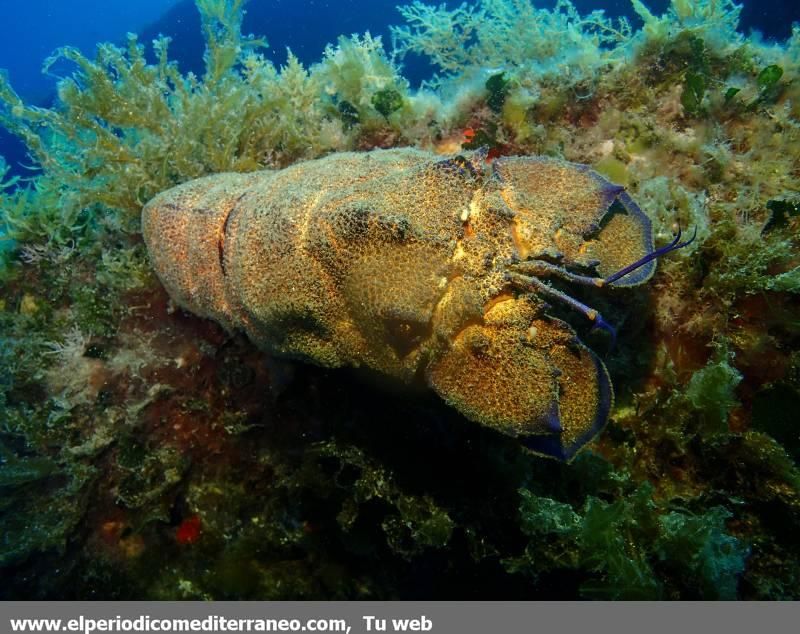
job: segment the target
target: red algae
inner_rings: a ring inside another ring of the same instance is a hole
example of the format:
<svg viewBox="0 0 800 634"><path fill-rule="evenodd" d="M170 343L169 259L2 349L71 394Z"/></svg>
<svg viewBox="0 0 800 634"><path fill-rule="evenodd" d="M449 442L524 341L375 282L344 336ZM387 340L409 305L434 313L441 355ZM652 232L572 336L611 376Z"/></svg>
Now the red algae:
<svg viewBox="0 0 800 634"><path fill-rule="evenodd" d="M183 520L176 530L175 539L181 545L190 545L196 543L199 539L202 532L202 525L200 517L198 515L194 515L184 520Z"/></svg>

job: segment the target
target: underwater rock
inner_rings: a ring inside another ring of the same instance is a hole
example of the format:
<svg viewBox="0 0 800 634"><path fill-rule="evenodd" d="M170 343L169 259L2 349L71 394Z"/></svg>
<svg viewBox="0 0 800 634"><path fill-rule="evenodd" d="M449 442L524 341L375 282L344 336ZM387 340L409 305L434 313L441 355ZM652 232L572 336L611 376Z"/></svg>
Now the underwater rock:
<svg viewBox="0 0 800 634"><path fill-rule="evenodd" d="M523 440L532 450L568 460L605 425L614 397L605 364L579 340L570 325L549 315L545 300L563 303L614 334L599 313L541 280L548 277L592 288L639 285L651 277L656 263L650 221L623 190L584 166L541 157L508 157L486 166L484 151L447 159L412 148L362 153L340 153L280 170L245 174L225 173L194 180L155 196L143 209L143 233L155 269L174 301L191 312L214 319L230 330L243 329L260 348L279 357L297 359L328 367L366 367L410 384L422 380L469 419Z"/></svg>

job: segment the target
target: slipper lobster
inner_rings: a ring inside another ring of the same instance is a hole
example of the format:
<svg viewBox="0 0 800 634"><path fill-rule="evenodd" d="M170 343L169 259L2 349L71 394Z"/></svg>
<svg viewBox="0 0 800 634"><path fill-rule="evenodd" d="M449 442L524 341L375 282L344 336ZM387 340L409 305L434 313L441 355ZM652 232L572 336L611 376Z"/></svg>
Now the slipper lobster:
<svg viewBox="0 0 800 634"><path fill-rule="evenodd" d="M626 192L586 166L544 157L504 157L487 164L484 151L448 158L409 148L336 154L273 171L216 174L190 181L157 195L142 211L143 234L154 268L175 303L193 313L216 320L228 330L243 330L257 346L273 355L333 367L365 367L408 383L422 381L467 418L517 438L534 451L567 461L605 426L614 399L607 368L567 323L549 314L550 302L562 302L614 335L613 329L598 312L548 283L547 278L596 288L636 286L652 277L657 256L685 245L677 240L654 251L651 223Z"/></svg>

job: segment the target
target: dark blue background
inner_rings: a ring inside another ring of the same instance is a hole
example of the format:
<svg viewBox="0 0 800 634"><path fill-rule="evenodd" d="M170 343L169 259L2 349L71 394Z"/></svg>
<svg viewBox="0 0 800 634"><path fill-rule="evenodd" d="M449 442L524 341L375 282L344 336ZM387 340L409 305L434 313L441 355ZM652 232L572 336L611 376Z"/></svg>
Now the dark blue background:
<svg viewBox="0 0 800 634"><path fill-rule="evenodd" d="M7 69L17 91L29 102L47 107L53 100L55 78L42 76L38 71L44 58L56 47L64 45L76 46L91 55L96 42L106 40L122 42L127 31L138 32L141 42L148 42L160 33L171 36L170 57L177 60L184 71L202 72L203 45L198 14L192 0L30 0L23 4L16 0L2 12L6 20L0 27L0 68ZM307 65L318 61L326 44L335 41L338 35L367 32L383 37L387 49L389 44L388 25L403 23L395 7L402 0L251 0L247 7L243 31L267 36L270 46L267 55L278 64L285 62L287 46ZM746 0L741 25L742 30L758 29L767 37L783 39L789 36L792 22L800 21L800 1ZM576 0L575 5L583 12L602 7L608 15L632 15L629 0ZM26 162L24 147L5 131L0 130L0 152L15 169ZM415 84L430 74L431 70L423 59L405 60L403 73ZM645 0L648 7L657 15L665 10L669 0ZM535 3L541 7L553 6L552 0ZM70 72L68 68L55 67L56 74ZM447 5L456 6L461 0L448 0ZM0 0L0 7L4 4L11 0Z"/></svg>

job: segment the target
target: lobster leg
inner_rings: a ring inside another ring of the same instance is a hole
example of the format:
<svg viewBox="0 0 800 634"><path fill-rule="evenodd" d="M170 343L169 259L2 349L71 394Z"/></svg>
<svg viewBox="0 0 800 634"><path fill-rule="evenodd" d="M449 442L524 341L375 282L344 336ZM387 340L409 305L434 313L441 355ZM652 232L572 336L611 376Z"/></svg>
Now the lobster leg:
<svg viewBox="0 0 800 634"><path fill-rule="evenodd" d="M611 345L614 346L616 341L616 331L602 316L598 311L580 302L569 295L553 287L534 276L529 276L512 273L509 273L509 280L517 286L534 291L555 299L567 305L571 308L582 314L593 323L593 328L600 328L606 331L610 334L612 341ZM584 279L588 280L599 279L586 277Z"/></svg>
<svg viewBox="0 0 800 634"><path fill-rule="evenodd" d="M602 287L606 284L606 280L600 277L580 275L571 272L558 265L546 261L533 259L517 263L513 268L526 276L545 277L551 276L560 278L566 281L585 286L596 287Z"/></svg>
<svg viewBox="0 0 800 634"><path fill-rule="evenodd" d="M668 244L647 254L635 262L606 277L588 276L573 273L558 265L542 260L533 259L517 263L513 268L527 276L545 277L554 276L569 282L587 286L601 288L613 284L623 277L639 269L654 260L670 252L687 246L695 240L697 232L696 228L691 238L681 242L682 232L680 228L673 240Z"/></svg>

